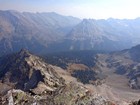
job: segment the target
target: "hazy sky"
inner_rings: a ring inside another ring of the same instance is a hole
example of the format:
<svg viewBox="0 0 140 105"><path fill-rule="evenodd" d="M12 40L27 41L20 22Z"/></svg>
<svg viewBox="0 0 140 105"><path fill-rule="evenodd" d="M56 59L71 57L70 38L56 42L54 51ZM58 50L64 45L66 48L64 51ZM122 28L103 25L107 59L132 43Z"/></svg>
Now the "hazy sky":
<svg viewBox="0 0 140 105"><path fill-rule="evenodd" d="M60 14L67 15L69 15L81 18L111 18L109 17L118 18L133 18L140 17L140 0L0 0L0 9L3 10L14 10L30 12L56 12Z"/></svg>

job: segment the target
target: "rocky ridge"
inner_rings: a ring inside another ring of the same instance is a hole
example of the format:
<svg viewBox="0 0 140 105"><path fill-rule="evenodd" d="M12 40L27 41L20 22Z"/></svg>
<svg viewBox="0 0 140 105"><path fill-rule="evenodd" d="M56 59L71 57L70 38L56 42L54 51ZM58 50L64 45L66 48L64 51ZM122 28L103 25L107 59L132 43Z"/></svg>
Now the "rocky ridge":
<svg viewBox="0 0 140 105"><path fill-rule="evenodd" d="M13 105L27 105L31 104L42 105L42 104L47 105L82 105L80 104L87 105L110 105L111 103L110 101L101 96L95 92L92 91L86 87L82 84L72 80L67 81L68 78L62 78L66 76L66 73L60 73L59 71L59 67L56 67L46 63L43 59L30 53L30 52L24 49L22 49L19 53L13 54L10 55L6 57L2 57L0 60L0 78L1 86L0 90L2 90L0 96L1 96L0 101L2 105L8 105L6 104Z"/></svg>

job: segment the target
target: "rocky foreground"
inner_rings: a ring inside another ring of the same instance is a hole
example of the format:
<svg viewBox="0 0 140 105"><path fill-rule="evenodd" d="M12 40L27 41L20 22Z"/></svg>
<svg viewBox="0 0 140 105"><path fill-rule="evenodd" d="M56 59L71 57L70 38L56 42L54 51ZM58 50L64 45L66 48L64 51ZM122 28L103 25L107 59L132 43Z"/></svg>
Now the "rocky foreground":
<svg viewBox="0 0 140 105"><path fill-rule="evenodd" d="M56 67L46 63L43 59L30 53L26 50L23 49L18 53L6 56L7 57L2 57L0 60L0 96L1 96L0 100L0 104L3 105L112 105L112 102L111 102L93 91L87 88L83 85L82 84L75 81L68 81L62 77L60 75L57 69L59 67Z"/></svg>

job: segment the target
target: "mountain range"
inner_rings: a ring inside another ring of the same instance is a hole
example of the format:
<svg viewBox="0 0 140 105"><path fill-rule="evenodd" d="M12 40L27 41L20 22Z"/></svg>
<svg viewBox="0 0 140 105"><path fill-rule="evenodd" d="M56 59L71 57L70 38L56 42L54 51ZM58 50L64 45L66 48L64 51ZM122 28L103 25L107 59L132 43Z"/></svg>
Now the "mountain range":
<svg viewBox="0 0 140 105"><path fill-rule="evenodd" d="M49 44L59 40L62 39L65 34L74 26L81 21L80 20L80 19L68 16L69 17L62 16L52 12L53 13L30 13L26 12L22 13L15 11L0 11L0 22L1 20L0 27L0 48L4 50L0 52L3 53L1 54L5 53L17 51L22 48L30 49L31 51L36 52L43 50L45 51Z"/></svg>
<svg viewBox="0 0 140 105"><path fill-rule="evenodd" d="M0 81L0 104L3 105L139 105L140 103L140 39L140 18L132 19L115 19L111 18L107 19L81 19L74 17L61 15L54 12L44 13L21 12L10 10L4 11L0 10Z"/></svg>
<svg viewBox="0 0 140 105"><path fill-rule="evenodd" d="M132 47L133 46L139 44L140 38L139 34L140 32L139 27L140 29L140 18L132 19L116 19L110 18L106 20L104 19L94 20L96 19L83 19L83 20L70 16L63 16L53 12L47 13L37 13L21 12L23 13L16 11L8 10L6 11L0 11L0 50L1 48L0 54L4 54L18 51L22 48L24 48L28 49L33 52L38 53L55 52L82 50L103 50L112 51L119 50Z"/></svg>

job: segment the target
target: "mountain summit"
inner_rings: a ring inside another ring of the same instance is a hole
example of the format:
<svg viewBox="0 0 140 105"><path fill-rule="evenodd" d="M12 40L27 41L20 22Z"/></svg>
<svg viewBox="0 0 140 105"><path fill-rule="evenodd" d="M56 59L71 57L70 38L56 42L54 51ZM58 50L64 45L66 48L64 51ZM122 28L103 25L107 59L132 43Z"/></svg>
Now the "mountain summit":
<svg viewBox="0 0 140 105"><path fill-rule="evenodd" d="M20 52L13 55L8 56L10 57L5 57L1 59L2 64L0 64L0 69L1 67L0 73L0 77L2 81L2 83L7 84L8 84L12 87L26 91L34 91L34 92L41 86L45 87L44 88L44 90L42 87L41 92L45 91L43 90L54 91L57 87L65 85L64 84L64 81L55 71L50 65L45 62L40 58L31 54L28 50L24 49L23 48ZM38 89L38 93L39 95L39 91Z"/></svg>

